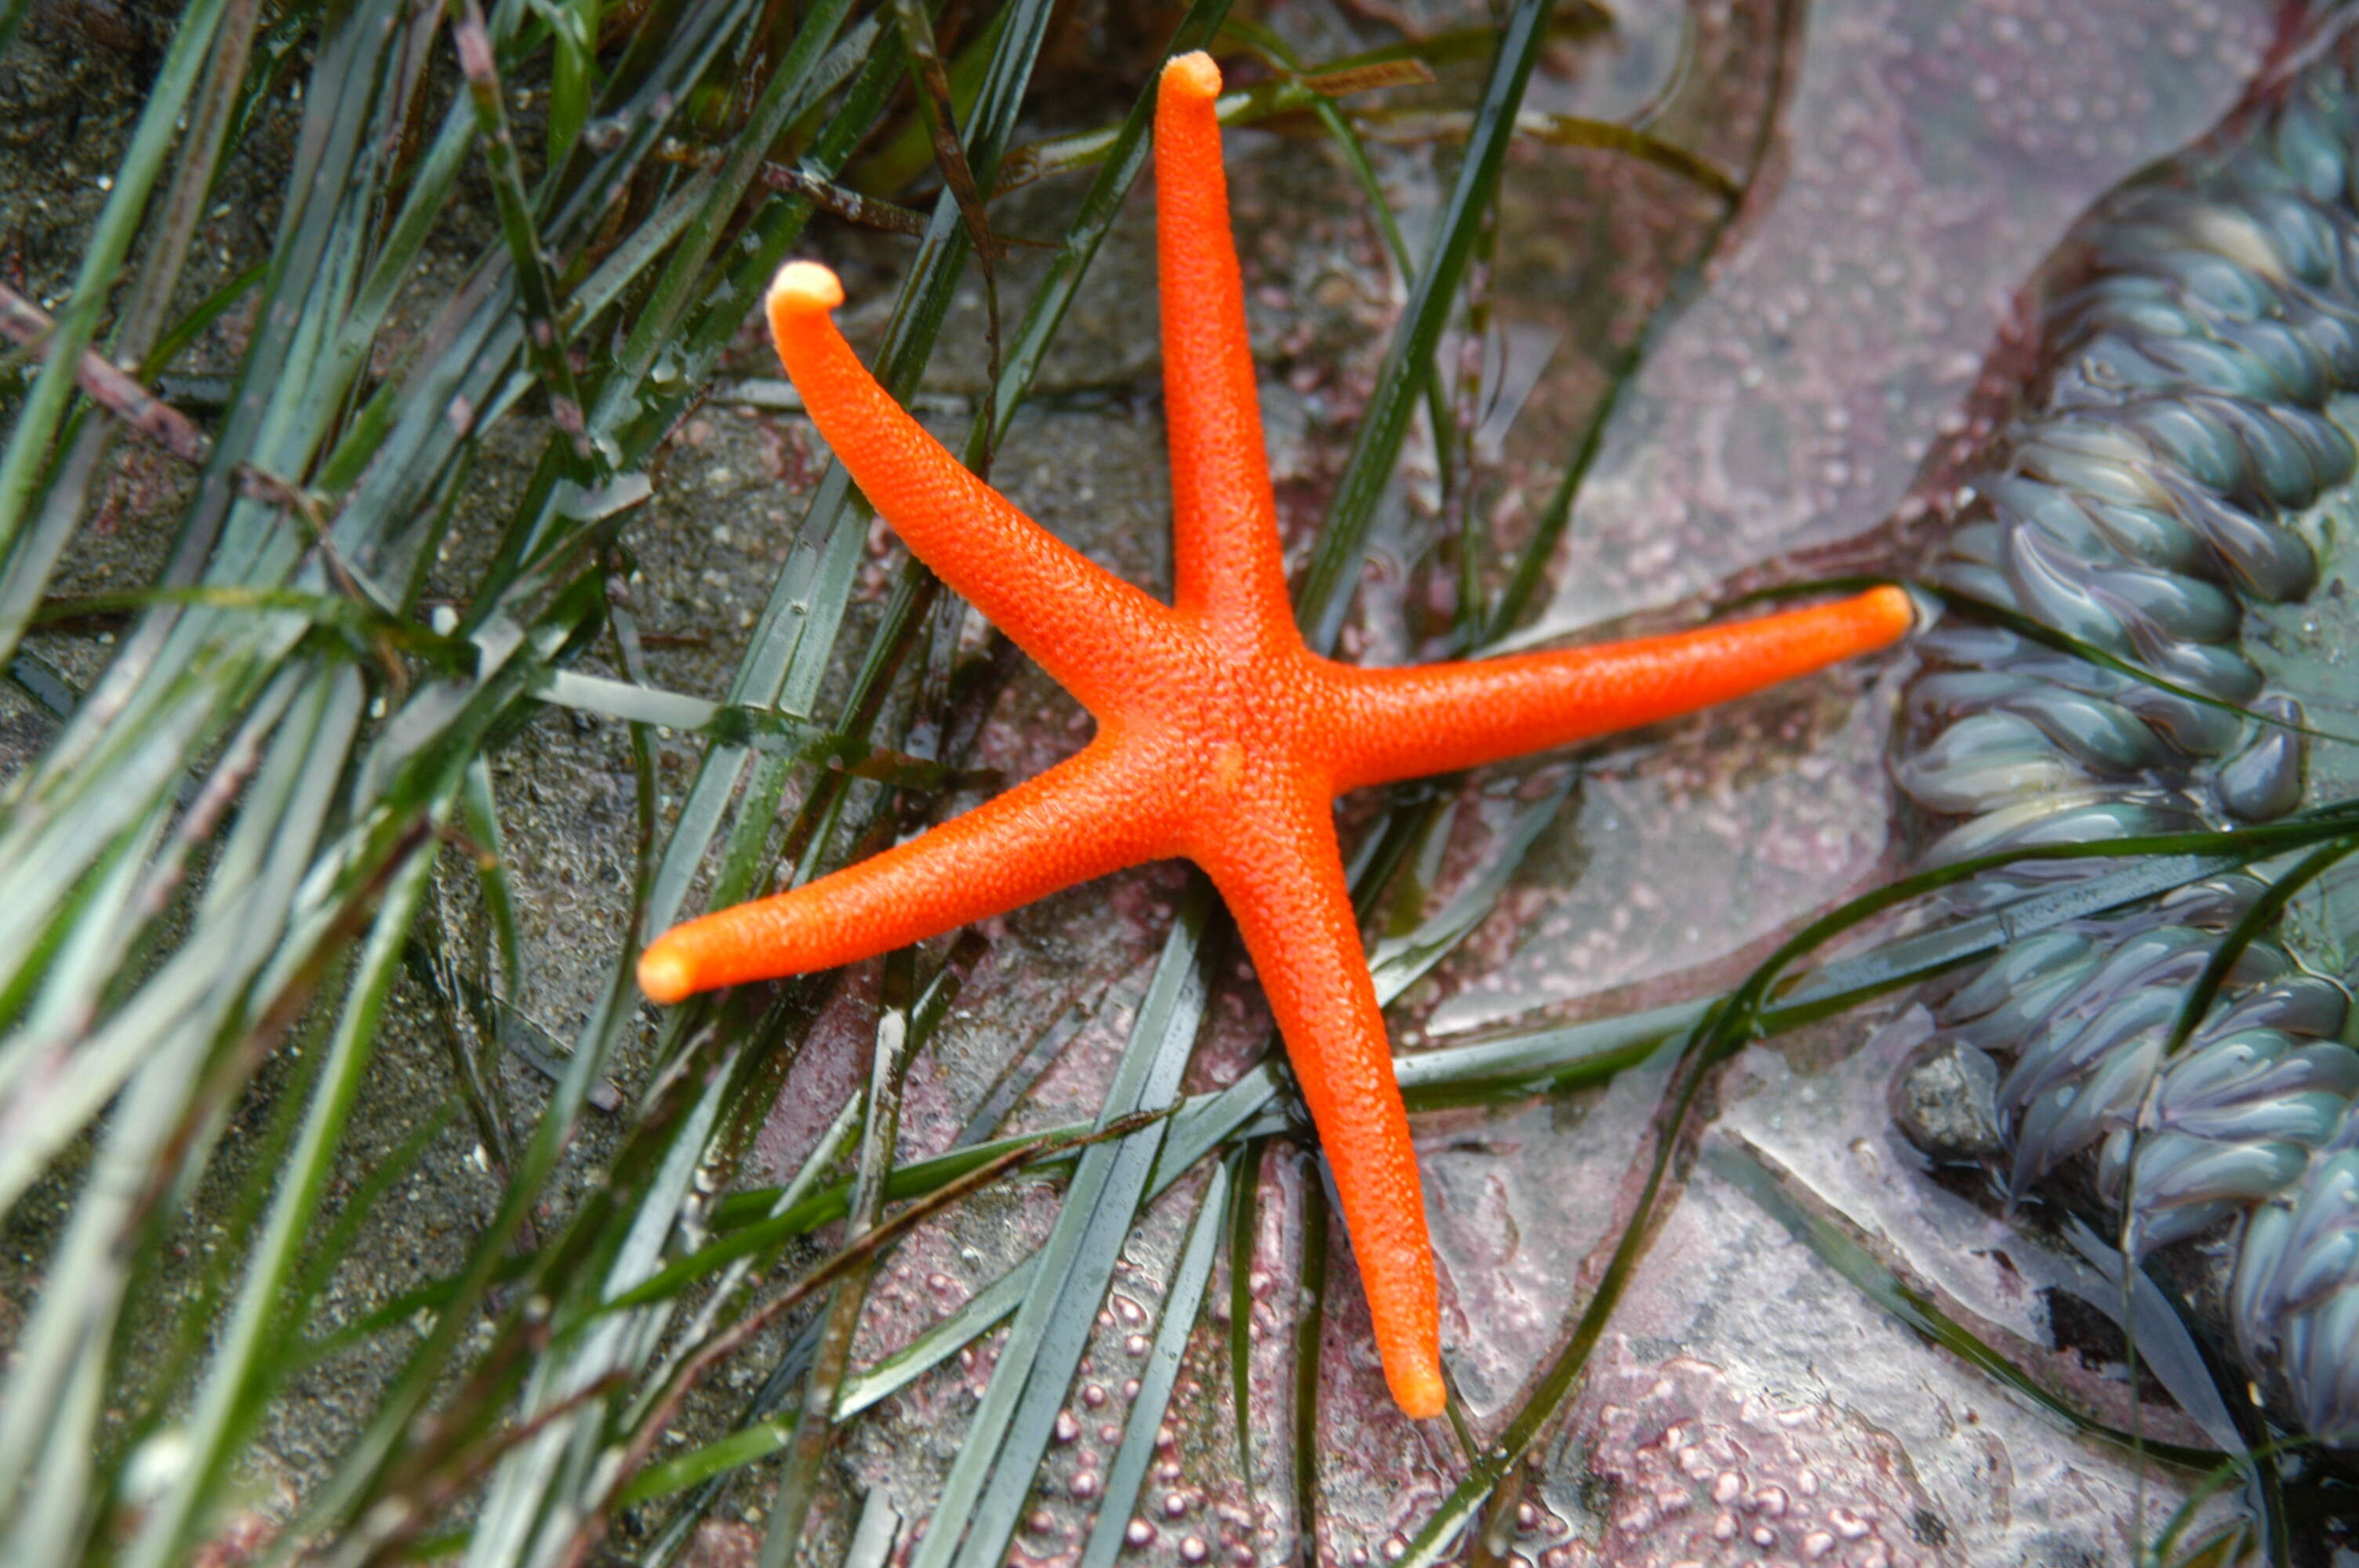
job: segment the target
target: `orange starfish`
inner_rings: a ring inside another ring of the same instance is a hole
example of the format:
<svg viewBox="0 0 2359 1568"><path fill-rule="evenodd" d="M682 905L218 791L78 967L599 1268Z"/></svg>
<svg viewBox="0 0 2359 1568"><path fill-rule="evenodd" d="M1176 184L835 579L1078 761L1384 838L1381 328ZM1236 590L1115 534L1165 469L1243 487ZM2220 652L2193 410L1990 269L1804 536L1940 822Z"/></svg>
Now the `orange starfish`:
<svg viewBox="0 0 2359 1568"><path fill-rule="evenodd" d="M1175 598L1169 607L1109 574L1041 528L962 466L894 402L865 371L830 319L843 293L833 273L810 262L784 266L767 297L779 357L834 453L911 549L1076 696L1100 726L1081 753L921 837L794 891L688 921L660 936L639 960L638 983L658 1003L722 985L835 967L896 948L1143 861L1185 856L1207 871L1233 914L1258 972L1335 1179L1393 1398L1413 1418L1443 1411L1436 1287L1414 1151L1340 857L1331 803L1345 791L1485 763L1688 713L1893 643L1913 625L1909 600L1897 587L1739 623L1590 648L1425 667L1362 670L1317 656L1301 642L1288 603L1221 159L1217 67L1201 52L1172 59L1163 70L1155 128L1162 331L1175 527Z"/></svg>

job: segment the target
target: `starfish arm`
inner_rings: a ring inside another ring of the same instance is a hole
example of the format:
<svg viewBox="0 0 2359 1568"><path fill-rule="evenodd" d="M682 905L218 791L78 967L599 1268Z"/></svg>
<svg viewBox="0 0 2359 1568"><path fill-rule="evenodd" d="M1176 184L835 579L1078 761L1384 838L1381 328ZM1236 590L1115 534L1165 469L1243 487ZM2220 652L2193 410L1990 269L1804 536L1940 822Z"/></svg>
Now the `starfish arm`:
<svg viewBox="0 0 2359 1568"><path fill-rule="evenodd" d="M1040 526L961 463L897 404L872 376L834 326L830 312L842 301L842 287L830 269L800 261L782 267L768 294L768 313L777 353L822 436L864 492L914 553L1093 711L1121 686L1141 639L1165 637L1170 612L1154 599L1101 568Z"/></svg>
<svg viewBox="0 0 2359 1568"><path fill-rule="evenodd" d="M1339 854L1331 804L1321 794L1298 789L1272 808L1223 827L1217 849L1199 854L1234 916L1266 994L1332 1174L1358 1263L1385 1375L1397 1404L1414 1419L1440 1414L1445 1397L1440 1365L1438 1293L1415 1152Z"/></svg>
<svg viewBox="0 0 2359 1568"><path fill-rule="evenodd" d="M1334 760L1338 791L1474 766L1684 715L1892 644L1912 629L1916 614L1904 589L1886 586L1840 601L1680 633L1583 648L1442 665L1369 670L1333 666L1351 722L1335 726L1341 754Z"/></svg>
<svg viewBox="0 0 2359 1568"><path fill-rule="evenodd" d="M1082 881L1174 852L1171 825L1155 809L1150 771L1140 755L1103 733L1080 754L912 839L790 892L719 911L675 926L648 946L637 965L640 989L659 1004L728 984L788 976L854 962L1039 899Z"/></svg>
<svg viewBox="0 0 2359 1568"><path fill-rule="evenodd" d="M1169 60L1160 76L1154 137L1162 347L1174 515L1175 601L1182 611L1264 628L1289 626L1291 621L1248 340L1242 282L1233 240L1215 106L1222 77L1208 55L1198 52Z"/></svg>

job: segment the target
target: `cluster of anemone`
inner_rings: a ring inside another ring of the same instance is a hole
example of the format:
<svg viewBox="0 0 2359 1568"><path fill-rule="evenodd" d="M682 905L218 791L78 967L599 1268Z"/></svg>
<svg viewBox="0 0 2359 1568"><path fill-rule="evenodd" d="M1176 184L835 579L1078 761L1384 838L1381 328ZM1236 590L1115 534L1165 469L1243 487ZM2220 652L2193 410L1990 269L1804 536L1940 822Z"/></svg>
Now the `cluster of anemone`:
<svg viewBox="0 0 2359 1568"><path fill-rule="evenodd" d="M2329 516L2347 498L2359 456L2336 417L2359 379L2359 58L2344 39L2207 145L2116 192L2077 227L2050 273L2042 380L1968 491L1930 575L2216 701L2209 705L1984 622L1954 619L1924 637L1904 713L1899 785L1927 821L1929 864L2025 847L2238 827L2285 817L2303 802L2305 752L2299 696L2276 687L2245 638L2255 620L2317 591ZM2359 1059L2345 1043L2352 997L2272 937L2245 948L2214 1007L2178 1051L2168 1048L2184 996L2270 881L2266 870L2218 875L2140 909L2084 920L2017 946L1946 996L1937 1018L1951 1041L2000 1056L1995 1111L2006 1147L1999 1174L2017 1196L2067 1169L2079 1194L2110 1206L2136 1254L2204 1237L2234 1254L2223 1298L2236 1346L2259 1380L2308 1431L2337 1440L2359 1433ZM2027 863L1974 883L1965 901L1984 908L2113 868L2086 860Z"/></svg>

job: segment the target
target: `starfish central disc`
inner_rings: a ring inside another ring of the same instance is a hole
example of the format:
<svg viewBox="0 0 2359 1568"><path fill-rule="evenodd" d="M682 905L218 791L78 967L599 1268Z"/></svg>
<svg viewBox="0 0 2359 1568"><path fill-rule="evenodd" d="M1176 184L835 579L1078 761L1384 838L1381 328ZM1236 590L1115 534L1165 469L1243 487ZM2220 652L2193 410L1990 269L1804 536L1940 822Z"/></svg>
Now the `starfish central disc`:
<svg viewBox="0 0 2359 1568"><path fill-rule="evenodd" d="M1167 606L1109 574L1049 534L960 464L875 384L832 323L842 286L826 267L794 262L777 275L767 305L779 356L829 446L908 547L1082 700L1100 727L1082 752L925 835L794 891L689 921L658 937L639 961L640 987L659 1003L720 986L839 966L902 946L1130 865L1182 855L1205 869L1232 912L1260 979L1332 1172L1391 1393L1404 1412L1422 1419L1444 1410L1437 1289L1414 1151L1339 853L1332 801L1348 789L1470 767L1688 713L1892 643L1914 623L1908 598L1896 587L1748 622L1603 646L1424 667L1364 670L1321 658L1300 641L1288 597L1220 155L1217 67L1196 53L1172 60L1162 75L1155 127L1159 278L1175 533L1175 602Z"/></svg>

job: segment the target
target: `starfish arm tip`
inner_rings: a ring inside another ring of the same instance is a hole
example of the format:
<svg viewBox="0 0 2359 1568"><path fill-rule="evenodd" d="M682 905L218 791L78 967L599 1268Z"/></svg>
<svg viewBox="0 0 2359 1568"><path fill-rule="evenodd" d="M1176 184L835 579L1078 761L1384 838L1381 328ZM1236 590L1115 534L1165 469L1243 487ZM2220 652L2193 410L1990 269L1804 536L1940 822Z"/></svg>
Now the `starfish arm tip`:
<svg viewBox="0 0 2359 1568"><path fill-rule="evenodd" d="M697 989L692 967L689 957L661 937L642 955L637 965L637 980L642 992L658 1004L669 1005L684 1000Z"/></svg>
<svg viewBox="0 0 2359 1568"><path fill-rule="evenodd" d="M1421 1364L1388 1371L1388 1379L1397 1404L1406 1415L1414 1420L1430 1419L1444 1414L1447 1400L1445 1385L1437 1360L1420 1358Z"/></svg>
<svg viewBox="0 0 2359 1568"><path fill-rule="evenodd" d="M1893 637L1897 639L1922 627L1927 618L1913 594L1907 588L1895 584L1887 584L1869 591L1875 608L1893 629Z"/></svg>
<svg viewBox="0 0 2359 1568"><path fill-rule="evenodd" d="M1222 73L1208 53L1200 50L1172 58L1162 70L1161 90L1207 101L1217 99L1222 88Z"/></svg>
<svg viewBox="0 0 2359 1568"><path fill-rule="evenodd" d="M816 262L796 261L786 264L777 273L769 291L768 301L772 316L830 312L842 304L844 296L841 281L832 270Z"/></svg>

